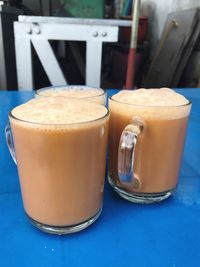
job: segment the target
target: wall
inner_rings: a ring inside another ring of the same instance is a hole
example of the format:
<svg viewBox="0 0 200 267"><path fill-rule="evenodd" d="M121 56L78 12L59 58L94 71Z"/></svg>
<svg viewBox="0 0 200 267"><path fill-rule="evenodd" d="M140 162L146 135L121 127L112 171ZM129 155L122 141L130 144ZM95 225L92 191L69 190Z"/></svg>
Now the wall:
<svg viewBox="0 0 200 267"><path fill-rule="evenodd" d="M40 1L38 0L23 0L23 4L27 6L29 8L36 14L40 14Z"/></svg>
<svg viewBox="0 0 200 267"><path fill-rule="evenodd" d="M141 11L143 15L147 15L149 18L149 32L151 49L152 53L154 52L158 43L163 30L164 25L167 18L168 14L174 12L178 10L186 9L196 7L200 7L200 0L141 0Z"/></svg>
<svg viewBox="0 0 200 267"><path fill-rule="evenodd" d="M54 10L54 11L58 8L60 7L60 1L58 0L50 0L52 1L46 0L23 0L23 4L30 8L36 15L46 15L48 14L48 10L44 10L42 12L41 8L43 5L43 9L45 9L45 6L48 7L48 3L51 2L52 10Z"/></svg>

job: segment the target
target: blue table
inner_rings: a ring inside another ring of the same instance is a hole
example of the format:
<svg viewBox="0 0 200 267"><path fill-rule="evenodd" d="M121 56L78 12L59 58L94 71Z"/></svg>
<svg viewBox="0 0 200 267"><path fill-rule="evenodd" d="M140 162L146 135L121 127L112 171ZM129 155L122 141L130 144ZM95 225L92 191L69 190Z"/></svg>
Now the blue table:
<svg viewBox="0 0 200 267"><path fill-rule="evenodd" d="M30 92L0 92L0 266L5 267L19 266L32 267L51 266L55 267L64 266L78 266L125 267L129 266L166 267L200 266L200 89L184 89L179 91L194 103L192 109L181 170L179 185L173 197L159 204L141 205L130 203L122 199L106 184L105 189L104 209L97 222L82 232L66 236L54 236L41 232L33 227L27 220L23 211L18 179L17 169L10 156L7 149L4 136L4 128L7 118L7 112L15 106L28 100L34 95ZM114 94L115 90L110 90L108 94Z"/></svg>

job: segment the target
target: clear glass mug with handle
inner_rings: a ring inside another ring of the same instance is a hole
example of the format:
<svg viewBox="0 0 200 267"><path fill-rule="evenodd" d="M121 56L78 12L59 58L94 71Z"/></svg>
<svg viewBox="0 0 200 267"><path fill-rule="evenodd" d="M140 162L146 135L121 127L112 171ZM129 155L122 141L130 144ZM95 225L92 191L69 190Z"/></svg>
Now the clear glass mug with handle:
<svg viewBox="0 0 200 267"><path fill-rule="evenodd" d="M51 98L42 98L38 99L34 99L12 110L9 114L9 118L10 124L7 125L5 131L7 143L13 159L17 165L24 208L29 221L35 226L40 229L47 232L57 234L65 234L79 231L87 227L95 221L99 216L102 210L105 170L106 149L108 129L109 113L104 106L79 100L64 101L63 99Z"/></svg>
<svg viewBox="0 0 200 267"><path fill-rule="evenodd" d="M190 112L191 104L188 100L184 105L162 106L158 106L139 105L131 103L126 103L124 100L116 99L115 96L109 99L109 107L111 114L109 130L109 143L108 147L109 155L108 159L109 167L109 173L108 178L110 184L119 195L128 200L137 203L151 203L160 201L168 198L176 187L178 181L179 171L184 144L188 119Z"/></svg>

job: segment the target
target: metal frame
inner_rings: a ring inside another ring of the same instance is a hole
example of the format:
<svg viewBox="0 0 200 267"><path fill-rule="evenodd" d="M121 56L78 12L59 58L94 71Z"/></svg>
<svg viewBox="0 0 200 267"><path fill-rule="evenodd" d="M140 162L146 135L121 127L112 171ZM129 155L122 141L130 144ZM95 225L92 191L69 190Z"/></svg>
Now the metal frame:
<svg viewBox="0 0 200 267"><path fill-rule="evenodd" d="M8 89L7 88L7 81L6 72L5 57L4 48L3 31L2 20L0 17L0 37L1 35L0 42L0 63L1 61L0 68L0 88Z"/></svg>
<svg viewBox="0 0 200 267"><path fill-rule="evenodd" d="M19 90L32 90L34 86L33 81L31 47L32 44L37 54L50 81L53 86L60 85L67 85L67 82L51 47L48 40L53 40L86 41L86 85L101 87L100 86L101 62L103 42L118 42L118 36L119 26L115 25L109 23L109 20L95 20L85 19L83 24L83 19L59 18L20 16L19 21L14 23L15 45L17 70L18 82L18 86Z"/></svg>
<svg viewBox="0 0 200 267"><path fill-rule="evenodd" d="M16 75L15 64L14 43L13 38L14 40L14 35L12 29L12 25L14 20L17 20L17 18L22 12L21 10L14 8L16 7L9 6L0 1L0 90L4 90L16 88Z"/></svg>
<svg viewBox="0 0 200 267"><path fill-rule="evenodd" d="M38 16L27 16L21 15L18 17L18 21L20 22L24 22L43 23L54 23L72 24L91 25L111 26L126 27L130 27L132 23L132 20L127 20L107 19L94 19L86 18L88 19L80 18L74 18L70 17L70 18L62 17L58 17Z"/></svg>

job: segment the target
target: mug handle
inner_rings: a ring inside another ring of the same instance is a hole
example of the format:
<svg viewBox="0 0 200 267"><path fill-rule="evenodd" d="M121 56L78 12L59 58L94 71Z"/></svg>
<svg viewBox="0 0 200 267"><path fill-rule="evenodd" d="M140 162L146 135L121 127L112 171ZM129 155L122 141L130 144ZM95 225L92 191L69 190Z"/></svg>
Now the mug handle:
<svg viewBox="0 0 200 267"><path fill-rule="evenodd" d="M16 155L14 145L12 133L11 129L10 122L7 122L6 126L5 127L5 133L6 141L8 148L13 160L15 163L16 164L17 164L16 157Z"/></svg>
<svg viewBox="0 0 200 267"><path fill-rule="evenodd" d="M118 174L119 180L123 183L133 184L134 188L139 188L140 186L140 181L138 176L137 178L134 173L134 169L135 149L136 145L138 136L142 133L144 127L144 123L143 122L140 118L136 118L133 122L125 127L121 135L121 136L118 149Z"/></svg>

